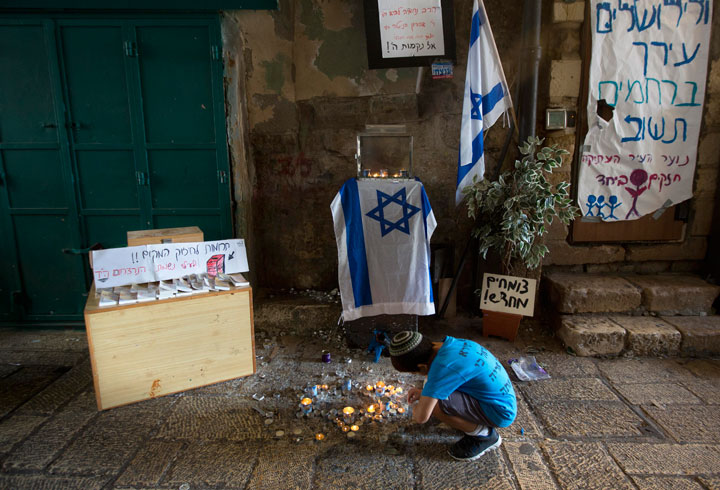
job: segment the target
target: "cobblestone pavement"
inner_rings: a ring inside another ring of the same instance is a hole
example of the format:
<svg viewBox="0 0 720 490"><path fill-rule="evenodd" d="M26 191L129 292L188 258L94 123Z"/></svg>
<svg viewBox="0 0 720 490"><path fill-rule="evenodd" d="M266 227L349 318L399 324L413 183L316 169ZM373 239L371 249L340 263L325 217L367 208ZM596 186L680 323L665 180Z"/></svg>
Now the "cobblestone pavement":
<svg viewBox="0 0 720 490"><path fill-rule="evenodd" d="M515 424L500 431L504 441L500 449L469 463L453 461L445 451L459 434L442 424L413 425L405 413L382 422L364 423L353 440L320 414L307 418L296 417L301 391L310 384L328 384L331 390L347 377L356 383L355 394L379 380L398 386L411 387L421 378L395 373L386 357L377 363L364 351L346 349L342 331L287 328L282 331L255 329L258 371L255 375L101 412L96 410L86 338L82 330L0 330L0 489L95 489L376 488L590 489L720 489L720 359L582 358L566 354L554 338L536 325L524 325L516 343L482 338L472 320L421 325L422 332L439 341L444 334L475 339L490 349L506 365L509 358L533 354L553 378L546 381L514 382L520 408ZM335 394L325 405L340 408L348 401ZM323 349L331 352L331 364L320 363ZM318 431L327 435L321 442L314 439Z"/></svg>

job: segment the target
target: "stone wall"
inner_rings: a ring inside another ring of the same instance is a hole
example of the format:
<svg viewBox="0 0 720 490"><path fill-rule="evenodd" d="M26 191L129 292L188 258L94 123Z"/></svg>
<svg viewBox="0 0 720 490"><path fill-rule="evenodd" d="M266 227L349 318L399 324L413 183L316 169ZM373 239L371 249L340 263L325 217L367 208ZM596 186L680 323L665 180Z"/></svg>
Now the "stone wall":
<svg viewBox="0 0 720 490"><path fill-rule="evenodd" d="M433 243L454 243L458 255L467 241L469 222L464 209L453 206L460 119L472 1L454 0L457 54L454 79L432 80L427 69L412 68L367 70L363 2L352 0L280 0L278 11L234 11L222 13L229 140L233 167L236 234L247 237L253 278L258 286L330 289L337 285L337 258L329 204L345 180L355 175L356 135L368 124L405 124L415 138L413 171L424 183L438 223ZM669 268L672 260L689 269L704 257L711 222L720 149L720 93L719 32L713 32L712 57L700 146L696 191L686 239L681 243L658 245L569 245L567 227L554 225L547 238L551 252L545 263L557 267L645 267L649 264ZM582 64L580 44L584 2L545 1L543 11L543 52L538 113L540 123L546 107L561 106L581 110L579 98ZM485 0L485 4L511 90L519 64L526 59L520 49L522 0ZM494 172L506 132L499 123L491 129L485 144L487 169ZM576 141L574 130L544 134L539 123L539 134L573 153ZM554 178L572 181L572 166L568 162Z"/></svg>

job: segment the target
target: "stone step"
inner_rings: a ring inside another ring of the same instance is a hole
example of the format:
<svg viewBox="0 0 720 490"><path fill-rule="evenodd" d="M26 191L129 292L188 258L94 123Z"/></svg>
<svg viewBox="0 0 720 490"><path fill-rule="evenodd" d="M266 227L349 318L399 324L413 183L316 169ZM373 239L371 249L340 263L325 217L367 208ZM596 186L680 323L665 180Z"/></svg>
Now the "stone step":
<svg viewBox="0 0 720 490"><path fill-rule="evenodd" d="M324 292L308 291L291 292L283 291L260 290L253 300L253 314L255 328L271 332L290 334L297 334L309 330L322 330L336 327L342 310L339 300L339 296Z"/></svg>
<svg viewBox="0 0 720 490"><path fill-rule="evenodd" d="M615 356L619 355L638 356L682 356L699 357L720 355L720 316L664 316L660 317L644 316L609 315L560 315L557 335L572 352L580 356Z"/></svg>
<svg viewBox="0 0 720 490"><path fill-rule="evenodd" d="M712 305L720 292L720 286L713 285L696 276L681 274L646 275L630 274L622 275L551 272L545 275L543 287L554 310L562 314L593 313L613 313L640 314L649 312L661 315L693 315L708 314L712 312Z"/></svg>

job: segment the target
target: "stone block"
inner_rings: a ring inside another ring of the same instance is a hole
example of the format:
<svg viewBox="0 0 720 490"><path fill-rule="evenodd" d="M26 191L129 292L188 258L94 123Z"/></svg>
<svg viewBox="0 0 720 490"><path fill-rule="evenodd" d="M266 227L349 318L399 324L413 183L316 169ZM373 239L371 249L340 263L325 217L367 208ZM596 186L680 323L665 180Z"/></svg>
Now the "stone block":
<svg viewBox="0 0 720 490"><path fill-rule="evenodd" d="M5 469L25 469L41 470L51 463L95 414L95 412L67 410L56 415L46 424L28 438L10 454L3 465Z"/></svg>
<svg viewBox="0 0 720 490"><path fill-rule="evenodd" d="M7 377L0 379L0 418L9 413L30 399L34 394L43 389L61 375L63 370L54 366L29 366L23 368ZM29 353L29 357L34 358L37 353Z"/></svg>
<svg viewBox="0 0 720 490"><path fill-rule="evenodd" d="M545 490L556 490L557 487L539 449L534 443L528 442L504 442L503 446L507 454L519 484L522 489Z"/></svg>
<svg viewBox="0 0 720 490"><path fill-rule="evenodd" d="M614 245L595 245L587 246L571 245L564 240L549 240L545 243L549 247L549 252L545 257L543 261L543 265L574 265L579 264L620 262L625 259L625 250L622 246Z"/></svg>
<svg viewBox="0 0 720 490"><path fill-rule="evenodd" d="M720 419L717 415L717 407L700 405L696 406L683 405L663 407L647 406L643 408L672 438L681 443L709 443L716 444L720 443Z"/></svg>
<svg viewBox="0 0 720 490"><path fill-rule="evenodd" d="M8 452L12 449L14 445L22 440L26 437L39 425L46 420L46 417L36 416L15 415L0 422L0 454Z"/></svg>
<svg viewBox="0 0 720 490"><path fill-rule="evenodd" d="M662 320L652 317L630 316L614 316L610 318L626 330L626 350L636 356L675 356L679 353L681 338L680 332L675 328Z"/></svg>
<svg viewBox="0 0 720 490"><path fill-rule="evenodd" d="M689 390L677 383L634 383L630 384L615 384L615 387L621 395L627 399L630 404L635 405L651 405L660 404L660 406L668 404L701 404L700 399L693 395Z"/></svg>
<svg viewBox="0 0 720 490"><path fill-rule="evenodd" d="M182 447L183 443L175 441L149 441L138 453L117 481L115 486L122 487L128 486L135 487L153 487L157 486L160 480Z"/></svg>
<svg viewBox="0 0 720 490"><path fill-rule="evenodd" d="M693 200L693 204L692 204L694 211L690 233L693 236L707 236L711 234L715 200L714 199L715 195L713 194L711 198L707 198L699 200Z"/></svg>
<svg viewBox="0 0 720 490"><path fill-rule="evenodd" d="M80 489L87 490L99 490L105 487L110 479L106 478L101 479L97 478L75 477L56 477L44 475L0 475L0 488L15 489L54 490Z"/></svg>
<svg viewBox="0 0 720 490"><path fill-rule="evenodd" d="M705 488L699 483L692 479L686 479L670 477L640 476L632 476L632 478L639 490L705 490Z"/></svg>
<svg viewBox="0 0 720 490"><path fill-rule="evenodd" d="M552 273L545 276L546 286L550 293L550 300L556 310L562 313L613 312L622 312L634 310L641 305L641 295L639 289L623 278L616 276L581 274Z"/></svg>
<svg viewBox="0 0 720 490"><path fill-rule="evenodd" d="M448 456L439 456L447 453L447 445L434 443L432 444L418 444L413 450L416 455L416 461L412 470L409 462L404 461L396 462L397 467L387 476L373 470L378 464L363 464L367 457L362 457L359 462L348 466L352 468L359 466L364 469L362 482L367 482L367 475L375 475L379 480L374 487L401 488L477 488L499 490L510 490L516 488L511 481L510 472L505 463L501 450L495 450L488 453L459 470L457 462ZM348 483L338 480L334 487L341 488L360 488L365 485L353 485L355 478ZM418 481L413 484L412 476L404 478L404 471L418 475ZM370 452L370 459L381 461L386 458L379 458ZM330 488L330 486L318 485L316 477L316 488ZM357 460L358 456L356 452L352 460ZM318 465L318 470L328 468ZM400 473L397 477L393 478L394 473ZM322 481L328 481L328 477L324 477Z"/></svg>
<svg viewBox="0 0 720 490"><path fill-rule="evenodd" d="M245 488L248 479L257 460L260 447L257 442L245 441L243 442L196 442L178 455L174 463L163 480L164 484L176 489L184 484L189 484L190 488L215 488L220 485L224 485L224 488Z"/></svg>
<svg viewBox="0 0 720 490"><path fill-rule="evenodd" d="M527 403L519 391L517 386L514 387L517 397L517 412L515 420L511 426L503 428L498 428L498 432L504 441L521 441L530 438L535 439L543 437L543 431L539 422L530 409Z"/></svg>
<svg viewBox="0 0 720 490"><path fill-rule="evenodd" d="M82 390L92 383L92 375L89 361L86 361L81 364L73 368L31 399L18 410L23 413L38 413L49 414L55 411L59 407L75 396Z"/></svg>
<svg viewBox="0 0 720 490"><path fill-rule="evenodd" d="M396 333L406 330L414 331L418 330L418 315L375 315L377 316L366 317L344 323L346 339L349 347L354 348L362 348L367 349L373 337L373 330L385 331L390 338Z"/></svg>
<svg viewBox="0 0 720 490"><path fill-rule="evenodd" d="M313 488L361 488L367 484L369 475L372 475L373 485L379 488L388 488L392 487L409 488L414 486L414 479L411 460L407 455L402 454L391 457L385 456L381 457L374 451L360 450L353 444L341 444L333 447L329 446L316 458ZM414 471L423 471L415 466Z"/></svg>
<svg viewBox="0 0 720 490"><path fill-rule="evenodd" d="M673 325L679 330L682 335L681 354L690 356L697 355L720 355L720 316L687 316L685 317L663 317L664 320Z"/></svg>
<svg viewBox="0 0 720 490"><path fill-rule="evenodd" d="M335 327L342 310L341 305L333 302L329 303L310 301L306 298L278 296L271 297L258 295L258 300L254 301L255 306L253 311L255 328L267 331L280 331L286 334L293 331L299 332L305 329L315 329L329 327Z"/></svg>
<svg viewBox="0 0 720 490"><path fill-rule="evenodd" d="M634 383L654 383L683 382L690 379L695 379L692 373L685 369L674 360L664 359L636 358L634 359L625 359L607 360L602 362L598 366L603 375L613 383L619 384Z"/></svg>
<svg viewBox="0 0 720 490"><path fill-rule="evenodd" d="M601 317L562 316L561 325L557 333L558 337L577 355L582 356L617 355L623 350L626 332L623 328L606 318Z"/></svg>
<svg viewBox="0 0 720 490"><path fill-rule="evenodd" d="M551 379L542 383L526 384L521 386L528 399L533 403L565 400L612 401L619 401L617 397L600 379L594 378L573 378L569 379Z"/></svg>
<svg viewBox="0 0 720 490"><path fill-rule="evenodd" d="M552 470L557 477L562 488L569 490L602 490L606 489L623 490L630 490L635 488L600 443L596 442L559 442L547 441L542 444L543 449L547 456Z"/></svg>
<svg viewBox="0 0 720 490"><path fill-rule="evenodd" d="M553 23L572 22L582 23L584 19L584 9L585 5L584 2L577 1L572 3L568 3L564 1L556 1L553 5Z"/></svg>
<svg viewBox="0 0 720 490"><path fill-rule="evenodd" d="M279 441L270 446L263 447L249 482L246 488L273 490L290 486L297 488L312 488L312 479L314 471L314 461L322 446L315 444L298 444L289 440Z"/></svg>
<svg viewBox="0 0 720 490"><path fill-rule="evenodd" d="M693 194L696 199L712 199L717 189L717 183L718 173L720 169L716 166L710 166L703 168L697 168L695 178L695 188Z"/></svg>
<svg viewBox="0 0 720 490"><path fill-rule="evenodd" d="M655 245L637 245L629 244L625 246L626 252L625 260L635 262L657 260L665 260L669 261L678 260L705 260L707 249L707 241L705 237L691 237L680 243L671 243Z"/></svg>
<svg viewBox="0 0 720 490"><path fill-rule="evenodd" d="M627 280L642 289L642 303L647 310L666 315L696 315L710 312L713 303L720 292L720 286L709 284L697 276L687 275L667 274L663 275L630 275L624 276Z"/></svg>
<svg viewBox="0 0 720 490"><path fill-rule="evenodd" d="M250 408L245 399L237 398L188 396L180 399L165 423L160 429L158 437L171 439L212 440L220 439L233 441L244 440L250 438L254 439L267 438L268 434L263 424L264 420L258 413Z"/></svg>
<svg viewBox="0 0 720 490"><path fill-rule="evenodd" d="M578 97L580 90L580 81L582 74L582 61L579 59L575 60L551 60L551 76L549 94L552 97L564 96L571 97Z"/></svg>
<svg viewBox="0 0 720 490"><path fill-rule="evenodd" d="M585 401L569 401L561 402L552 401L535 404L534 407L545 428L555 437L592 437L596 438L615 437L635 437L643 435L642 427L646 423L625 404L621 402L606 401L589 403Z"/></svg>
<svg viewBox="0 0 720 490"><path fill-rule="evenodd" d="M689 444L685 445L648 443L615 443L609 442L607 446L610 453L625 472L633 474L676 475L716 474L720 457L720 445L704 444Z"/></svg>
<svg viewBox="0 0 720 490"><path fill-rule="evenodd" d="M698 146L697 165L698 167L717 166L720 155L720 132L710 132L700 137L700 141Z"/></svg>

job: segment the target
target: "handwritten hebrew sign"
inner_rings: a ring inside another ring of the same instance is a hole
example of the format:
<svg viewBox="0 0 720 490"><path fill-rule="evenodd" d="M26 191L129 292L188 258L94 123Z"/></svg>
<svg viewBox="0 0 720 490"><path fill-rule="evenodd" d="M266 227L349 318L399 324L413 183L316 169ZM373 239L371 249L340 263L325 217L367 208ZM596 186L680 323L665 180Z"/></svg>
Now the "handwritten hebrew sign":
<svg viewBox="0 0 720 490"><path fill-rule="evenodd" d="M392 58L426 56L445 56L441 0L378 0L381 49L383 58Z"/></svg>
<svg viewBox="0 0 720 490"><path fill-rule="evenodd" d="M633 220L662 208L691 198L699 132L702 114L709 49L712 8L712 0L623 0L613 1L591 0L592 51L588 105L588 130L580 163L578 201L584 216L605 221ZM609 120L598 115L598 102L603 101L614 109Z"/></svg>
<svg viewBox="0 0 720 490"><path fill-rule="evenodd" d="M229 274L249 271L248 266L244 239L233 239L216 241L148 245L93 251L93 274L97 287L110 287L178 278L191 274L207 273L214 276L220 271Z"/></svg>
<svg viewBox="0 0 720 490"><path fill-rule="evenodd" d="M536 280L532 279L510 276L491 274L484 274L481 295L481 309L485 310L516 314L527 316L532 316L534 311Z"/></svg>

